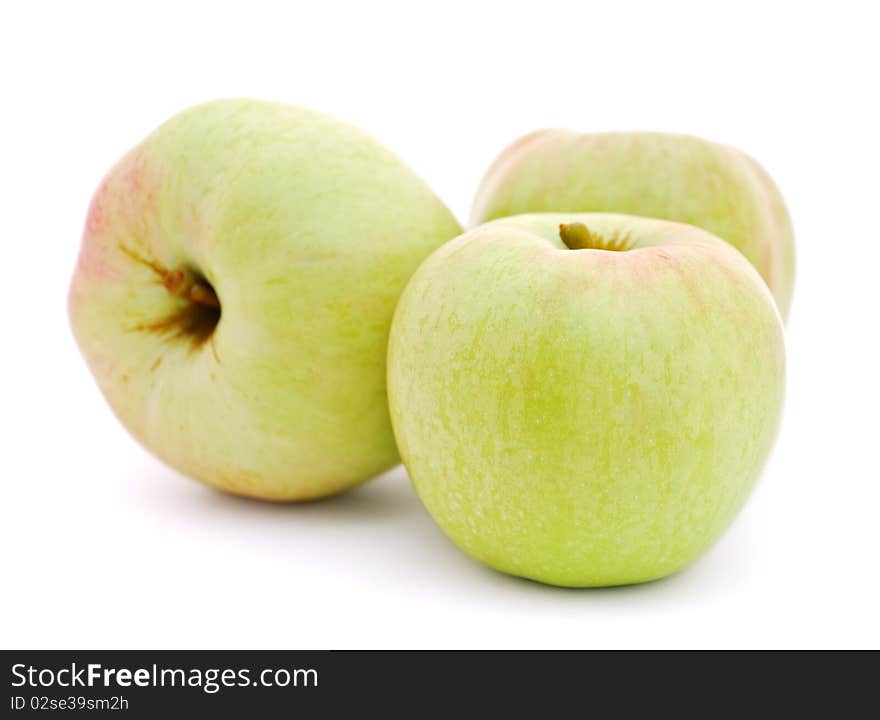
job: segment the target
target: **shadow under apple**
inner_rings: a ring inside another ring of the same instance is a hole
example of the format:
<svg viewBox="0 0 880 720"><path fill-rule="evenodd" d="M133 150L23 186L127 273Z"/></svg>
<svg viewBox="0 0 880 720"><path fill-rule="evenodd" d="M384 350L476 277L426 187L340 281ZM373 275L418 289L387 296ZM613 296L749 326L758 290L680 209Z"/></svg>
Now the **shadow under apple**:
<svg viewBox="0 0 880 720"><path fill-rule="evenodd" d="M179 477L169 478L169 492L162 503L174 515L228 536L237 536L254 546L254 552L270 551L290 559L292 569L300 560L313 560L314 555L329 558L338 565L333 575L351 574L354 585L365 580L408 586L433 595L448 596L450 601L466 592L471 598L528 604L552 597L585 607L610 604L626 606L649 596L654 604L659 595L672 604L698 600L706 594L734 591L748 572L748 558L741 541L732 537L742 528L732 527L715 547L695 563L674 575L647 583L599 588L569 588L552 586L492 570L457 549L431 519L412 488L404 466L399 466L352 490L332 497L301 503L275 503L226 494L195 483L182 483Z"/></svg>

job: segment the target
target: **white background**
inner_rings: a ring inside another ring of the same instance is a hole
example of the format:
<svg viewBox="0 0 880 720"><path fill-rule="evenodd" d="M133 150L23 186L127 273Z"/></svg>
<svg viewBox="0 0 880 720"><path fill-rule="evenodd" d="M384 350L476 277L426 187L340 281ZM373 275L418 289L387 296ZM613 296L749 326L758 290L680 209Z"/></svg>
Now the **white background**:
<svg viewBox="0 0 880 720"><path fill-rule="evenodd" d="M677 3L572 2L362 3L96 3L4 3L0 12L0 184L4 257L0 275L2 452L0 643L5 647L880 647L880 446L878 322L880 307L880 111L880 54L871 4ZM702 560L679 576L645 586L593 591L561 590L495 574L456 550L426 516L401 468L339 499L305 505L275 505L226 497L187 480L151 458L118 425L86 370L67 327L65 300L89 197L105 171L124 151L173 113L200 100L233 95L264 97L315 107L362 126L396 151L432 185L463 222L482 173L498 151L522 133L550 125L584 130L645 129L690 132L740 147L759 159L781 185L795 222L799 256L798 279L788 331L789 377L785 422L762 482L736 524Z"/></svg>

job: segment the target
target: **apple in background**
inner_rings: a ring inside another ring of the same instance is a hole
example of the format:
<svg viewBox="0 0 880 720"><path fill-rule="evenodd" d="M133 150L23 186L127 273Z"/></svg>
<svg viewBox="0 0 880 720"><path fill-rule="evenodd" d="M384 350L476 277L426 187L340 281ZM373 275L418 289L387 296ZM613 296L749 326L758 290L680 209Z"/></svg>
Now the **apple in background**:
<svg viewBox="0 0 880 720"><path fill-rule="evenodd" d="M311 499L342 491L399 462L388 414L384 380L387 338L395 304L410 275L430 252L461 231L455 219L426 185L395 156L363 132L323 114L281 104L251 100L220 100L196 106L172 118L126 155L103 180L91 204L69 298L70 319L77 342L99 386L122 423L148 450L184 474L235 494L282 500Z"/></svg>
<svg viewBox="0 0 880 720"><path fill-rule="evenodd" d="M389 345L388 386L392 420L400 451L418 494L437 523L459 547L495 569L547 583L566 586L604 586L647 581L671 574L693 561L719 537L743 505L771 449L780 419L785 373L783 330L778 311L763 280L739 252L709 233L690 225L614 214L534 214L503 219L472 229L432 254L412 277L396 309Z"/></svg>
<svg viewBox="0 0 880 720"><path fill-rule="evenodd" d="M664 219L696 225L728 241L749 259L770 287L783 317L787 317L792 296L795 270L794 241L790 219L780 192L767 173L753 159L738 150L691 136L655 133L621 133L581 134L564 130L542 130L523 137L503 151L484 178L472 209L474 225L505 216L538 212L612 212Z"/></svg>

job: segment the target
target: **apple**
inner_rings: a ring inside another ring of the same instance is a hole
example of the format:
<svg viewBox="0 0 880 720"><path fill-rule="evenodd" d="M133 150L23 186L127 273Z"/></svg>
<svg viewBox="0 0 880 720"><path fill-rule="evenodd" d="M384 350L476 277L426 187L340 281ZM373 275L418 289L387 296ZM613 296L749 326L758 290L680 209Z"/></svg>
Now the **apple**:
<svg viewBox="0 0 880 720"><path fill-rule="evenodd" d="M462 230L450 212L413 172L366 133L323 114L282 104L232 98L198 105L170 119L124 156L101 183L91 203L69 298L69 317L77 343L110 406L132 435L164 462L191 477L232 493L275 500L306 500L343 491L399 462L388 413L385 386L386 340L397 299L414 270L429 253Z"/></svg>
<svg viewBox="0 0 880 720"><path fill-rule="evenodd" d="M728 241L749 259L769 285L784 319L789 313L795 273L794 239L790 219L781 193L764 169L750 157L736 149L686 135L638 132L624 133L582 134L564 130L542 130L523 137L503 151L484 177L473 207L473 222L477 224L501 217L533 212L613 212L670 220L696 225Z"/></svg>
<svg viewBox="0 0 880 720"><path fill-rule="evenodd" d="M465 552L503 572L561 586L603 586L642 582L672 574L692 562L721 535L748 497L775 439L783 401L785 365L782 321L771 295L757 272L736 249L700 228L672 222L613 214L533 214L502 219L474 228L433 253L412 277L396 309L389 342L388 385L391 416L400 452L418 495L442 530Z"/></svg>

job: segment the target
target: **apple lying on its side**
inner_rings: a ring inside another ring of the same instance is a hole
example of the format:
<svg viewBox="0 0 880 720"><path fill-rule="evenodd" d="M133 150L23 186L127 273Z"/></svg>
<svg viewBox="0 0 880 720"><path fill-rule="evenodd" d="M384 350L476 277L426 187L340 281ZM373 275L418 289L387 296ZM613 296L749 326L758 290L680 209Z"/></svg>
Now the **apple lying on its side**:
<svg viewBox="0 0 880 720"><path fill-rule="evenodd" d="M456 220L430 190L391 153L366 134L323 114L280 104L249 100L222 100L201 105L177 115L129 152L102 182L92 202L69 298L69 313L75 337L99 385L119 419L146 448L181 472L232 493L281 500L310 499L341 491L394 465L398 458L388 414L384 379L387 338L395 304L408 278L431 251L461 231Z"/></svg>
<svg viewBox="0 0 880 720"><path fill-rule="evenodd" d="M473 229L434 252L411 278L395 312L389 344L388 383L391 414L399 449L418 493L436 522L463 550L496 569L548 583L567 586L599 586L651 581L679 570L703 553L732 521L754 485L776 435L783 397L785 367L782 322L765 283L740 253L715 236L689 225L613 214L538 214L506 218Z"/></svg>
<svg viewBox="0 0 880 720"><path fill-rule="evenodd" d="M619 133L583 134L562 130L542 130L521 138L499 156L484 178L473 208L474 224L506 216L538 212L600 212L623 213L687 223L701 227L734 245L749 259L769 285L784 319L788 315L795 274L794 242L791 224L782 196L770 177L753 159L738 150L690 136L658 133Z"/></svg>

